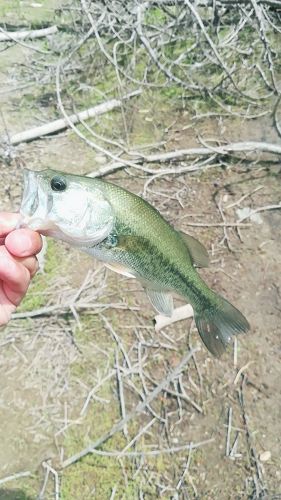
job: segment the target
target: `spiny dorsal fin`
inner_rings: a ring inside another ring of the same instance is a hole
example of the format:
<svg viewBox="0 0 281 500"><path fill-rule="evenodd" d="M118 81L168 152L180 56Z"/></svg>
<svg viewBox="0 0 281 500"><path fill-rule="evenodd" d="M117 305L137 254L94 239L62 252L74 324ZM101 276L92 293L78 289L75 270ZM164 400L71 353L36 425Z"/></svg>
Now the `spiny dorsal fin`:
<svg viewBox="0 0 281 500"><path fill-rule="evenodd" d="M179 232L183 239L187 247L193 263L195 267L208 267L209 263L209 257L208 253L206 249L198 240L191 236L181 231L179 231Z"/></svg>

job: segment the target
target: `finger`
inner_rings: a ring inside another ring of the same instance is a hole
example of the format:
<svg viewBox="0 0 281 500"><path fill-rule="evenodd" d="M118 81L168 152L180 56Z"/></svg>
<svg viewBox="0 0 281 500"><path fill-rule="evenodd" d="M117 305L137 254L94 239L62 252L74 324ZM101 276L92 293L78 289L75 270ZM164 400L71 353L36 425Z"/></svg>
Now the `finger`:
<svg viewBox="0 0 281 500"><path fill-rule="evenodd" d="M11 314L15 311L16 307L15 305L10 302L5 293L3 289L1 290L0 288L0 327L6 324L7 324L11 317Z"/></svg>
<svg viewBox="0 0 281 500"><path fill-rule="evenodd" d="M10 253L17 257L28 257L35 254L39 253L42 247L42 240L40 234L28 228L18 229L13 231L6 237L5 242L6 247Z"/></svg>
<svg viewBox="0 0 281 500"><path fill-rule="evenodd" d="M0 279L3 283L3 288L5 292L7 297L13 304L18 305L22 298L26 292L30 281L30 274L27 268L23 265L15 260L8 252L6 248L2 246L0 249Z"/></svg>
<svg viewBox="0 0 281 500"><path fill-rule="evenodd" d="M26 267L28 270L30 274L31 278L35 275L39 268L39 264L37 258L34 256L23 258L21 258L13 256L14 261L15 260Z"/></svg>
<svg viewBox="0 0 281 500"><path fill-rule="evenodd" d="M21 217L19 213L0 212L0 237L6 236L9 233L14 229L15 229Z"/></svg>

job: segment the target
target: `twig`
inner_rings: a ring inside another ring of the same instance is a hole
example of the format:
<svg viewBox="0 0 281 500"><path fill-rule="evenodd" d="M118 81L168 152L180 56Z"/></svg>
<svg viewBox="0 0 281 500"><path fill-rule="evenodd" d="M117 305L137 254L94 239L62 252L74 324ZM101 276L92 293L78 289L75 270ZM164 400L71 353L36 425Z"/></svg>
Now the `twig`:
<svg viewBox="0 0 281 500"><path fill-rule="evenodd" d="M191 449L195 449L200 447L211 443L215 441L215 438L211 438L197 443L190 443L182 445L176 447L172 447L161 449L153 450L133 451L129 452L111 451L101 450L94 448L89 452L99 456L114 457L119 457L121 452L123 457L133 458L140 457L145 457L158 456L164 454L170 454L188 450ZM65 460L62 465L63 469L72 464L67 464ZM78 460L82 458L81 456Z"/></svg>
<svg viewBox="0 0 281 500"><path fill-rule="evenodd" d="M235 459L237 456L237 458L242 456L242 455L237 453L238 442L240 434L238 430L235 435L234 441L232 447L230 451L229 456L231 459Z"/></svg>
<svg viewBox="0 0 281 500"><path fill-rule="evenodd" d="M176 486L176 492L180 491L185 477L188 472L190 466L192 454L193 447L193 443L190 444L190 446L187 461L182 474ZM175 494L177 495L174 495L173 500L179 499L178 498L178 493Z"/></svg>
<svg viewBox="0 0 281 500"><path fill-rule="evenodd" d="M202 147L198 147L168 152L159 154L143 155L133 159L131 162L134 168L138 168L143 171L152 174L162 173L163 175L167 174L178 173L178 169L175 167L163 172L155 169L147 169L138 167L139 164L150 163L163 163L175 161L180 161L188 157L205 156L214 155L214 148ZM254 152L272 153L273 154L281 155L281 147L276 144L263 142L246 141L246 142L231 143L223 146L219 146L215 148L215 155L226 155L237 152L243 153ZM87 174L90 177L100 177L105 176L128 166L126 160L119 160L118 162L107 165ZM197 170L195 165L191 171Z"/></svg>
<svg viewBox="0 0 281 500"><path fill-rule="evenodd" d="M117 381L117 386L120 404L121 414L122 419L126 419L126 407L124 395L123 381L121 372L120 371L118 355L118 351L116 350L115 358L115 362ZM128 439L128 429L126 424L123 429L124 436Z"/></svg>
<svg viewBox="0 0 281 500"><path fill-rule="evenodd" d="M250 361L241 367L237 373L233 382L234 385L238 385L237 384L241 375L244 376L244 372L250 365L254 363L254 361Z"/></svg>
<svg viewBox="0 0 281 500"><path fill-rule="evenodd" d="M223 227L224 237L221 241L221 243L222 243L226 242L227 248L228 246L229 251L233 252L233 249L228 236L227 227L225 224L226 224L226 220L223 209L222 208L222 199L220 199L218 203L216 203L222 219L224 225Z"/></svg>
<svg viewBox="0 0 281 500"><path fill-rule="evenodd" d="M53 134L70 127L70 123L74 125L82 120L86 120L106 113L122 106L122 101L130 98L139 95L141 91L135 91L123 97L123 99L112 99L76 114L68 115L68 119L62 118L34 128L25 131L11 136L8 142L12 145L16 145L20 143L34 140L46 135Z"/></svg>
<svg viewBox="0 0 281 500"><path fill-rule="evenodd" d="M88 394L84 404L80 412L80 416L83 416L85 413L89 403L91 399L97 391L101 388L103 384L109 380L115 375L115 371L113 370L111 370L96 386L92 388Z"/></svg>
<svg viewBox="0 0 281 500"><path fill-rule="evenodd" d="M153 417L152 420L151 420L143 427L141 429L134 437L125 447L120 453L118 458L120 458L123 456L124 456L128 449L132 447L134 443L136 443L143 434L155 423L156 419L156 417Z"/></svg>
<svg viewBox="0 0 281 500"><path fill-rule="evenodd" d="M234 207L238 205L244 200L248 197L251 196L258 191L262 189L263 189L264 186L258 186L257 188L250 192L245 194L237 200L237 201L230 204L225 207L226 211L227 210Z"/></svg>
<svg viewBox="0 0 281 500"><path fill-rule="evenodd" d="M251 466L255 469L254 479L255 489L255 498L260 498L268 491L264 482L262 469L260 464L258 458L257 454L255 450L252 435L249 426L249 419L245 409L244 396L243 390L246 377L242 375L240 386L238 393L238 398L242 413L243 421L246 432L247 444L249 453L249 457Z"/></svg>
<svg viewBox="0 0 281 500"><path fill-rule="evenodd" d="M155 389L148 394L145 399L136 406L134 410L127 414L126 418L122 419L116 424L106 433L88 446L80 452L74 455L66 460L62 463L62 468L65 468L69 466L78 461L85 456L93 452L93 450L99 447L110 439L114 435L122 430L132 419L136 417L145 410L146 406L152 402L161 392L164 389L170 384L172 380L178 376L192 357L194 353L201 349L197 348L192 350L187 354L183 357L181 361L171 373L157 385Z"/></svg>
<svg viewBox="0 0 281 500"><path fill-rule="evenodd" d="M233 365L235 369L237 368L238 358L238 341L236 336L234 336L234 342L233 346L234 344L233 353Z"/></svg>
<svg viewBox="0 0 281 500"><path fill-rule="evenodd" d="M200 406L193 400L189 397L183 389L182 393L181 393L175 390L169 389L171 388L166 388L165 391L166 393L181 399L184 401L185 401L195 408L196 410L197 411L202 414L203 412L203 410L201 406ZM154 384L152 385L157 385L157 384L152 378L147 375L145 376Z"/></svg>
<svg viewBox="0 0 281 500"><path fill-rule="evenodd" d="M281 101L281 96L280 94L276 101L273 112L273 116L275 127L279 136L280 138L281 136L281 126L279 122L278 115L279 106Z"/></svg>
<svg viewBox="0 0 281 500"><path fill-rule="evenodd" d="M42 464L44 468L48 471L53 474L54 480L54 485L55 489L54 494L54 500L58 500L60 499L60 495L59 480L58 472L46 462L43 462Z"/></svg>
<svg viewBox="0 0 281 500"><path fill-rule="evenodd" d="M38 499L36 500L44 500L45 496L45 492L47 487L50 471L50 469L45 467L44 466L44 462L42 465L45 469L45 474L43 484L38 496Z"/></svg>
<svg viewBox="0 0 281 500"><path fill-rule="evenodd" d="M248 227L252 225L249 223L245 224L237 223L230 223L226 222L222 223L200 223L186 222L186 225L190 226L199 227Z"/></svg>
<svg viewBox="0 0 281 500"><path fill-rule="evenodd" d="M129 369L132 369L131 365L130 360L122 342L120 338L115 331L112 326L104 315L100 314L100 316L102 319L104 323L105 327L109 332L113 338L121 352L122 352L124 359Z"/></svg>
<svg viewBox="0 0 281 500"><path fill-rule="evenodd" d="M226 444L226 451L225 453L226 457L229 457L230 453L230 439L231 435L232 419L232 408L233 407L229 406L228 415L227 433Z"/></svg>
<svg viewBox="0 0 281 500"><path fill-rule="evenodd" d="M2 28L0 28L0 42L5 41L15 41L27 39L32 39L45 37L54 34L58 32L58 30L57 26L53 26L51 27L45 28L37 30L20 31L14 32L8 32L6 31Z"/></svg>
<svg viewBox="0 0 281 500"><path fill-rule="evenodd" d="M0 485L5 484L7 482L15 480L23 477L27 477L31 475L31 472L29 471L25 471L23 472L15 473L15 474L8 476L4 478L0 479Z"/></svg>
<svg viewBox="0 0 281 500"><path fill-rule="evenodd" d="M71 309L71 303L69 304L64 304L54 305L37 309L32 311L28 311L20 313L16 313L12 314L12 319L16 320L21 319L32 318L42 316L49 316L55 314L66 314L67 310ZM93 309L105 309L109 308L122 309L139 310L139 307L130 307L125 304L111 303L95 303L79 301L75 305L75 309L90 309L93 314Z"/></svg>
<svg viewBox="0 0 281 500"><path fill-rule="evenodd" d="M281 201L279 204L264 206L253 210L252 209L250 213L240 218L238 222L239 224L248 218L257 213L263 212L265 211L281 209Z"/></svg>

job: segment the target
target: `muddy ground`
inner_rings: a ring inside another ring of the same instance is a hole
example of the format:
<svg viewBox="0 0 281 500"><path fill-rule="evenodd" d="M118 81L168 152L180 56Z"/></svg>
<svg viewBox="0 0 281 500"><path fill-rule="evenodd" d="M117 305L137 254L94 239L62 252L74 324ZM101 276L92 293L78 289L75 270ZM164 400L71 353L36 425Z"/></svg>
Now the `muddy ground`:
<svg viewBox="0 0 281 500"><path fill-rule="evenodd" d="M82 499L187 498L214 499L281 498L281 363L281 279L281 210L269 208L281 203L281 177L280 162L276 156L254 156L242 153L241 160L226 157L216 160L192 173L156 177L143 191L148 178L144 172L125 169L106 178L144 196L176 227L193 235L205 245L210 255L210 268L199 271L210 286L241 309L251 324L251 332L238 338L236 344L220 359L215 359L204 349L192 320L178 322L159 332L154 331L154 313L139 284L106 270L101 264L58 242L48 241L42 272L37 275L16 317L0 333L0 498L14 500L43 498ZM194 121L189 110L178 103L153 102L150 95L145 95L130 104L130 138L136 148L161 142L161 151L198 146L198 137L223 141L255 140L281 144L270 113L251 121L235 117L203 117ZM106 158L90 149L72 132L67 132L9 149L3 140L0 187L0 210L17 210L20 202L23 167L40 170L47 166L75 173L88 173L105 164ZM18 63L26 62L29 55L28 48L11 46L4 52L1 68L2 137L36 125L53 113L53 104L38 100L27 102L25 88L12 91L8 87L17 75ZM199 347L184 369L155 400L95 452L63 469L63 462L102 436L118 421L129 412L172 371L188 351ZM98 121L98 127L114 128L115 139L122 118L116 113ZM237 223L249 207L257 212L237 228ZM186 159L179 166L189 166L193 161ZM80 300L70 308L74 296ZM15 65L7 64L14 57ZM177 298L176 306L184 302Z"/></svg>

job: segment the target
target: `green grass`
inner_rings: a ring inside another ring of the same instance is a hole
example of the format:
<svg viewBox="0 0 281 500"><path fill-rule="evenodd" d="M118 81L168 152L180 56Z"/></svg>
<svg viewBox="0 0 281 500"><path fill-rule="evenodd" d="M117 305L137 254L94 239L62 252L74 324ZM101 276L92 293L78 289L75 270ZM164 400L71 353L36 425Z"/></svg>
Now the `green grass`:
<svg viewBox="0 0 281 500"><path fill-rule="evenodd" d="M32 23L41 23L45 26L50 21L54 22L54 14L60 3L58 0L41 0L37 2L23 2L20 0L0 0L0 13L1 21L12 25L21 24L32 25Z"/></svg>

